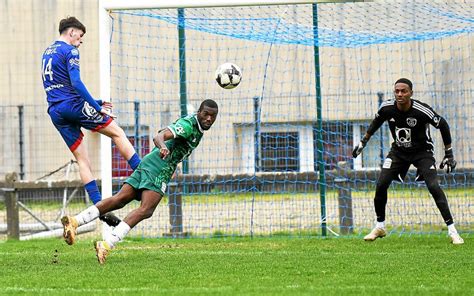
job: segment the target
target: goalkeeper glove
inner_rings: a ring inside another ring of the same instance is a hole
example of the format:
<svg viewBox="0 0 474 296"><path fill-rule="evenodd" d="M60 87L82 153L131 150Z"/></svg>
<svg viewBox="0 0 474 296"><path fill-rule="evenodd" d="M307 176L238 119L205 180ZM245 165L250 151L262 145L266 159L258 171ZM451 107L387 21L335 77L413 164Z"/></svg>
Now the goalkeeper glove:
<svg viewBox="0 0 474 296"><path fill-rule="evenodd" d="M445 166L446 168L446 172L448 173L453 172L453 171L455 168L457 163L456 162L454 159L453 151L452 148L450 148L445 150L445 155L439 167L440 169L444 169Z"/></svg>
<svg viewBox="0 0 474 296"><path fill-rule="evenodd" d="M353 158L356 158L361 153L363 149L366 145L368 141L369 140L364 137L359 143L353 150L352 154Z"/></svg>

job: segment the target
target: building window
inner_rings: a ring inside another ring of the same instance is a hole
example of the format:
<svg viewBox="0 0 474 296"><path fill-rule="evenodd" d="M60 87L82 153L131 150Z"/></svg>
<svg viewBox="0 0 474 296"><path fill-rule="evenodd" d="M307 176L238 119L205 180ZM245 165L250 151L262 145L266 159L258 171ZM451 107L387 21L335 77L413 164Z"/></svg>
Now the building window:
<svg viewBox="0 0 474 296"><path fill-rule="evenodd" d="M263 132L260 137L261 141L261 149L260 153L261 157L259 161L261 167L256 166L256 171L272 172L299 171L300 169L299 148L299 136L298 132Z"/></svg>
<svg viewBox="0 0 474 296"><path fill-rule="evenodd" d="M362 152L361 156L361 168L366 169L372 169L381 167L384 159L388 153L391 147L391 139L390 131L387 125L383 124L375 134L371 138L369 142ZM370 124L371 123L367 122L361 124L360 131L360 135L359 139L363 137Z"/></svg>
<svg viewBox="0 0 474 296"><path fill-rule="evenodd" d="M352 123L335 121L333 122L324 122L322 129L323 153L323 159L326 170L336 169L339 161L351 161L352 157ZM318 130L315 125L313 129L314 133L313 137L314 141L314 159L318 160L318 144L317 142ZM316 161L315 164L314 170L318 172L318 164Z"/></svg>
<svg viewBox="0 0 474 296"><path fill-rule="evenodd" d="M371 122L348 122L334 121L332 122L324 122L322 130L323 150L323 159L326 170L336 169L339 162L343 161L349 163L353 163L353 169L372 169L379 168L385 156L390 148L390 136L388 128L382 126L372 137L369 143L364 149L361 155L355 159L352 158L352 151L354 147L364 135ZM314 145L314 159L317 159L318 155L317 136L318 130L315 125L313 129ZM318 164L316 160L314 167L314 171L318 171Z"/></svg>
<svg viewBox="0 0 474 296"><path fill-rule="evenodd" d="M355 159L353 159L353 168L357 170L377 169L380 168L385 157L390 149L392 139L388 127L385 123L379 129L371 138L369 142L360 155ZM371 122L354 122L353 125L353 146L355 146L365 134Z"/></svg>

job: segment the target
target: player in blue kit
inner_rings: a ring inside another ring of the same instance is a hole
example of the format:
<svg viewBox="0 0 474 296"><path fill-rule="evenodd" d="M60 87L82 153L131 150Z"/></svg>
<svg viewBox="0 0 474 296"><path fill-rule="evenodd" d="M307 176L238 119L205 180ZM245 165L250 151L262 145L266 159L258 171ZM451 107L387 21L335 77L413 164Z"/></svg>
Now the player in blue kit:
<svg viewBox="0 0 474 296"><path fill-rule="evenodd" d="M123 131L112 119L116 117L112 112L112 104L101 100L95 100L89 93L80 78L80 61L78 48L82 43L83 36L86 32L85 26L74 17L69 17L60 21L59 28L60 37L44 51L42 59L42 73L43 85L47 96L48 106L48 112L54 125L59 132L77 161L81 179L90 198L95 205L102 199L95 179L91 171L91 166L86 146L82 144L83 134L80 127L98 132L109 137L113 140L121 154L133 169L139 166L140 159ZM112 214L101 216L102 220L111 226L117 226L121 220Z"/></svg>

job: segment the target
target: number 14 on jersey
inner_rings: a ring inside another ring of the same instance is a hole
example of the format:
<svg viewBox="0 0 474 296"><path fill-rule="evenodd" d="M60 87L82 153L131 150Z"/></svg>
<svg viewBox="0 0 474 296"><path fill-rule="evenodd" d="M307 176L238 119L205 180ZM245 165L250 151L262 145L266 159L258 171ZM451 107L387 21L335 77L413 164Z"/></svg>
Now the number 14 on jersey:
<svg viewBox="0 0 474 296"><path fill-rule="evenodd" d="M49 80L52 81L53 79L52 62L52 58L49 58L47 62L46 63L46 59L43 59L42 64L42 72L43 82L44 80L45 82L47 74L49 76Z"/></svg>

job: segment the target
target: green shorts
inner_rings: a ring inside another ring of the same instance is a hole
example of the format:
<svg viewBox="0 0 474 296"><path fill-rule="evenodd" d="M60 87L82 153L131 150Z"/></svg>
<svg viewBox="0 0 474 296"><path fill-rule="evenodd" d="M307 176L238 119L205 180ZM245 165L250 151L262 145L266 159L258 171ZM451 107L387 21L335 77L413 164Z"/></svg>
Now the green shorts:
<svg viewBox="0 0 474 296"><path fill-rule="evenodd" d="M125 182L137 190L151 190L156 192L164 196L166 191L167 183L159 182L161 184L156 184L156 178L148 171L143 169L137 168L126 180Z"/></svg>
<svg viewBox="0 0 474 296"><path fill-rule="evenodd" d="M159 154L159 150L155 149L143 158L139 166L125 182L137 190L143 190L145 189L154 191L164 196L167 189L167 186L176 167L170 165L169 163L161 159Z"/></svg>

